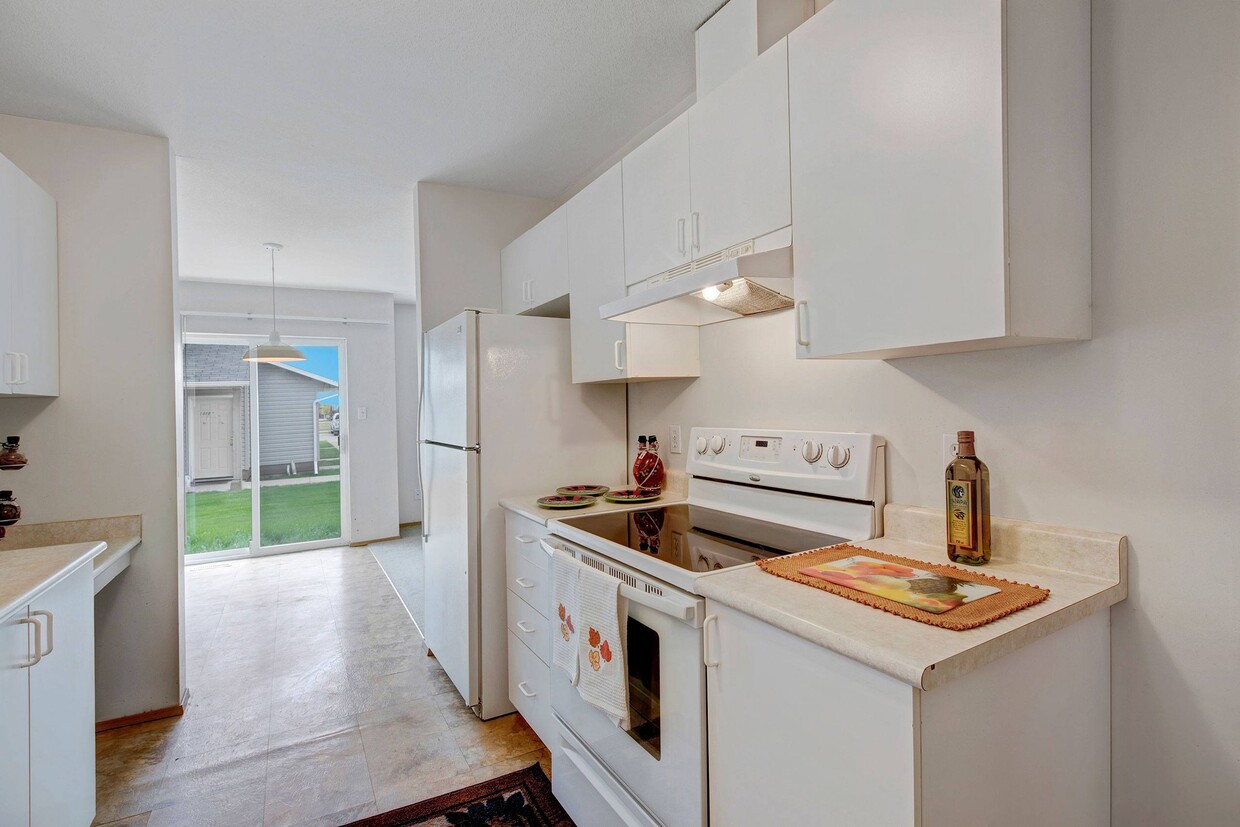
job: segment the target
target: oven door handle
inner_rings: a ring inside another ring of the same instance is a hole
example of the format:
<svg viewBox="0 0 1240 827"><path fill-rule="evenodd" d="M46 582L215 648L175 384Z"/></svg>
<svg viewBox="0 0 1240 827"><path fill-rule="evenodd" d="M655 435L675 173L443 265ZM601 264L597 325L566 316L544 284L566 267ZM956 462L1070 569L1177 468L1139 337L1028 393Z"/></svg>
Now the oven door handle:
<svg viewBox="0 0 1240 827"><path fill-rule="evenodd" d="M681 600L670 599L667 595L656 595L631 585L623 581L619 581L620 595L628 600L694 626L699 610L698 600L687 598ZM544 539L540 539L539 543L547 553L554 557L554 552L558 550L569 554L580 560L579 556L575 550L559 544L553 544ZM642 579L634 578L640 583Z"/></svg>

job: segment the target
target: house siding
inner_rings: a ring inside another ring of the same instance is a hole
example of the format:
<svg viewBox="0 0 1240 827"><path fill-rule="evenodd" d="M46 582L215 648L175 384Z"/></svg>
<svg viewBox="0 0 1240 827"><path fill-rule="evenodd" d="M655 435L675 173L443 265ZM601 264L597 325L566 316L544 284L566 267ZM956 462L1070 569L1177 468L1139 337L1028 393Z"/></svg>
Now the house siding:
<svg viewBox="0 0 1240 827"><path fill-rule="evenodd" d="M317 420L314 402L319 392L327 390L329 386L272 365L260 364L258 372L259 396L259 442L260 468L263 475L284 473L288 464L297 464L299 472L312 470L317 440Z"/></svg>

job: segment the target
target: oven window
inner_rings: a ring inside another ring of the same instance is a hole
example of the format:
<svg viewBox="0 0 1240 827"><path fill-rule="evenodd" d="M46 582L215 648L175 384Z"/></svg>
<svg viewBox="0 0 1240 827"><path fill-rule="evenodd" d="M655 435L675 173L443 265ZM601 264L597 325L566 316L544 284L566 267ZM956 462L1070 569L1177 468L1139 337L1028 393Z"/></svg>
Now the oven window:
<svg viewBox="0 0 1240 827"><path fill-rule="evenodd" d="M627 620L626 656L628 669L628 689L630 712L630 735L657 760L661 758L660 687L660 649L658 633L630 616Z"/></svg>

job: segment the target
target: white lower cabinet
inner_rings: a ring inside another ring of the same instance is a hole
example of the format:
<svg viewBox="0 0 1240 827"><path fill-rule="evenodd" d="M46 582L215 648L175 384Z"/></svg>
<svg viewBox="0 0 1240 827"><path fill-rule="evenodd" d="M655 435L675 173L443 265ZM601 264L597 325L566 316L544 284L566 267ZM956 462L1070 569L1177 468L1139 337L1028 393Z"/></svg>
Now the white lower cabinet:
<svg viewBox="0 0 1240 827"><path fill-rule="evenodd" d="M1109 821L1109 615L1101 612L927 692L740 612L708 599L706 630L707 681L710 820L712 827L750 827L757 824L846 825L853 827L947 827L957 825L1107 825Z"/></svg>
<svg viewBox="0 0 1240 827"><path fill-rule="evenodd" d="M550 558L538 541L550 535L542 524L509 511L506 516L508 587L508 667L510 700L544 744L550 747L555 743L556 730L550 703L550 631L554 625L550 621Z"/></svg>
<svg viewBox="0 0 1240 827"><path fill-rule="evenodd" d="M93 567L88 562L34 598L27 606L0 621L0 825L7 827L84 827L92 822L95 813L94 616Z"/></svg>

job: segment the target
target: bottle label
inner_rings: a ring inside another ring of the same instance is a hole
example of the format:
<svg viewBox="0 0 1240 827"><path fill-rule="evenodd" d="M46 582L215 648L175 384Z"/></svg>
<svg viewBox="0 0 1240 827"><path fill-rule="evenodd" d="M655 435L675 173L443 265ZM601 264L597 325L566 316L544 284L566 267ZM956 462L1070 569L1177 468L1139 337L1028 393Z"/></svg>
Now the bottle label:
<svg viewBox="0 0 1240 827"><path fill-rule="evenodd" d="M948 540L949 544L968 549L972 549L976 546L973 534L973 504L974 482L969 480L947 480L948 524Z"/></svg>

